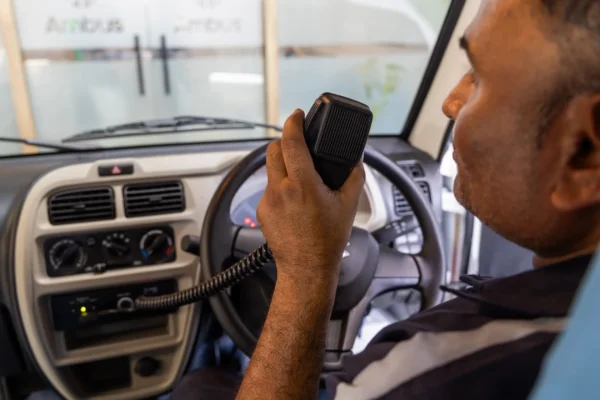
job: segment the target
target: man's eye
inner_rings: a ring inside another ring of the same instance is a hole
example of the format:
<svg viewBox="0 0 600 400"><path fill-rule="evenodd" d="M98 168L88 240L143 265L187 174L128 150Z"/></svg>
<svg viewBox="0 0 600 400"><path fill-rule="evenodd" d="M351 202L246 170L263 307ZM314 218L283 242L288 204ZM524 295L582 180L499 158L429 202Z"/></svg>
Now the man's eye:
<svg viewBox="0 0 600 400"><path fill-rule="evenodd" d="M470 70L468 74L469 80L470 83L475 84L477 83L477 75L475 71L474 70Z"/></svg>
<svg viewBox="0 0 600 400"><path fill-rule="evenodd" d="M470 85L473 89L477 87L479 84L479 79L477 75L475 74L473 74L472 76L471 74Z"/></svg>

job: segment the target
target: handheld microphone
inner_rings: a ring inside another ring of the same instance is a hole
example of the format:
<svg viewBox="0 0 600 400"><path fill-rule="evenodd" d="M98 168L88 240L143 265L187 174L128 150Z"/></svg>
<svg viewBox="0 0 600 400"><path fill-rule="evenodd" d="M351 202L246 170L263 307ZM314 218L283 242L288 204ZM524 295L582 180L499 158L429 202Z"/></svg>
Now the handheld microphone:
<svg viewBox="0 0 600 400"><path fill-rule="evenodd" d="M354 167L361 159L365 148L373 118L372 113L367 105L358 102L341 96L329 93L323 93L315 102L308 113L305 120L305 138L316 169L326 185L332 190L337 190L343 185Z"/></svg>
<svg viewBox="0 0 600 400"><path fill-rule="evenodd" d="M316 169L326 185L332 190L336 190L343 186L355 165L361 160L365 148L373 118L372 113L367 105L345 97L325 92L315 102L306 116L304 126L304 135ZM266 242L247 256L207 281L195 287L171 294L153 297L141 297L135 300L135 309L168 309L190 304L229 288L273 261L273 256Z"/></svg>

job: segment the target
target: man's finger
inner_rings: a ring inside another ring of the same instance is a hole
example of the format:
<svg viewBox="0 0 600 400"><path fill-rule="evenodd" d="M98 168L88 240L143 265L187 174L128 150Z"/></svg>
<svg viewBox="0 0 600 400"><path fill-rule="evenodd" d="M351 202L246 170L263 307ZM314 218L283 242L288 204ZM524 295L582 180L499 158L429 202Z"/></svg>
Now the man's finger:
<svg viewBox="0 0 600 400"><path fill-rule="evenodd" d="M301 110L295 110L285 122L281 140L281 147L289 180L300 181L313 180L316 173L310 153L304 137L304 112Z"/></svg>
<svg viewBox="0 0 600 400"><path fill-rule="evenodd" d="M282 180L286 178L287 174L286 168L281 148L281 144L279 140L270 143L266 151L266 166L268 181L269 184L279 185Z"/></svg>
<svg viewBox="0 0 600 400"><path fill-rule="evenodd" d="M354 197L358 199L364 187L365 181L365 172L364 165L361 160L353 169L343 186L340 189L343 196Z"/></svg>

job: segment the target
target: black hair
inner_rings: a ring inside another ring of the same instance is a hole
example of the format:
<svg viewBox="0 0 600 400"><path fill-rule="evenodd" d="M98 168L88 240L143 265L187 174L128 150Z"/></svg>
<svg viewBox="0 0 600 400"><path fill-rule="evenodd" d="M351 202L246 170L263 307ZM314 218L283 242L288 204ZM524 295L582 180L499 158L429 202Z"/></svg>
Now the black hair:
<svg viewBox="0 0 600 400"><path fill-rule="evenodd" d="M558 44L560 52L560 59L559 78L551 89L552 93L547 96L540 112L542 119L540 133L545 132L552 121L571 99L579 94L592 93L600 93L600 0L540 0L546 18L542 23L542 28L549 38Z"/></svg>
<svg viewBox="0 0 600 400"><path fill-rule="evenodd" d="M598 11L599 2L596 0L541 0L541 2L548 12L553 15L560 17L565 23L572 24L592 30L596 30L596 35L600 33L598 31L599 25L599 21L593 17L599 18Z"/></svg>

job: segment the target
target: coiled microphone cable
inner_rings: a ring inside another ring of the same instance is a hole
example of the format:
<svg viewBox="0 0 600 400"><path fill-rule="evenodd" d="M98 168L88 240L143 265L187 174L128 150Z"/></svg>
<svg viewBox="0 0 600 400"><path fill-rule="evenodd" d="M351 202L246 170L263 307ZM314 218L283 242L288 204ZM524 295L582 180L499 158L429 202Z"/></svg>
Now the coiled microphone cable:
<svg viewBox="0 0 600 400"><path fill-rule="evenodd" d="M262 268L266 265L274 260L267 243L265 243L244 258L218 274L211 279L196 286L176 293L158 296L146 297L140 297L135 300L135 309L168 309L190 304L211 296L231 287Z"/></svg>

